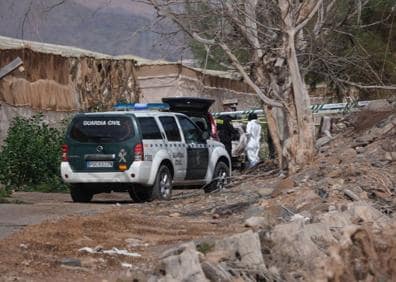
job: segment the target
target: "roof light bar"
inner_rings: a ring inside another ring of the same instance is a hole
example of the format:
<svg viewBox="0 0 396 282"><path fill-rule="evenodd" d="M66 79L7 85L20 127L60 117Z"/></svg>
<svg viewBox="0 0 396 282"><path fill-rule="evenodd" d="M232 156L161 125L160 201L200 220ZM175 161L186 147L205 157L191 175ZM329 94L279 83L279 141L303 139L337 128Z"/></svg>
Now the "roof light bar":
<svg viewBox="0 0 396 282"><path fill-rule="evenodd" d="M118 111L129 111L148 110L169 110L170 106L166 103L119 103L113 106L113 108Z"/></svg>

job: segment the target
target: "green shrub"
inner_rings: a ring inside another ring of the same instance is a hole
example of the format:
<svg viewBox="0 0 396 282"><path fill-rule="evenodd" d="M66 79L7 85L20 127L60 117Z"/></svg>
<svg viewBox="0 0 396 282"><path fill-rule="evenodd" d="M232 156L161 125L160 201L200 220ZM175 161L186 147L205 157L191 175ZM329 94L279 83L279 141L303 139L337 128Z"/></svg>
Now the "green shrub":
<svg viewBox="0 0 396 282"><path fill-rule="evenodd" d="M10 190L0 184L0 201L3 198L8 197L10 194L11 193Z"/></svg>
<svg viewBox="0 0 396 282"><path fill-rule="evenodd" d="M64 186L61 181L59 172L60 160L60 147L64 138L64 130L50 127L43 121L43 116L40 114L28 119L19 117L14 119L9 129L7 137L0 153L0 182L6 186L6 189L25 190L32 190L45 186L47 192L63 190Z"/></svg>

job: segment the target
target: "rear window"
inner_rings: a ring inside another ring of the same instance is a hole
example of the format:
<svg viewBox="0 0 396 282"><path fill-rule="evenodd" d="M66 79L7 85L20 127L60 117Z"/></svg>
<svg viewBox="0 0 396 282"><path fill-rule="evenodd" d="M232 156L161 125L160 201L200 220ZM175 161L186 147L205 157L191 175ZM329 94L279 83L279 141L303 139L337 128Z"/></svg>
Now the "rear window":
<svg viewBox="0 0 396 282"><path fill-rule="evenodd" d="M195 122L195 123L202 131L206 131L206 132L210 133L210 125L208 121L204 117L190 116L190 119Z"/></svg>
<svg viewBox="0 0 396 282"><path fill-rule="evenodd" d="M131 119L127 117L99 117L92 116L88 117L79 117L74 119L72 125L70 132L70 138L77 141L84 143L98 142L102 143L106 143L121 142L129 139L135 135L133 125Z"/></svg>
<svg viewBox="0 0 396 282"><path fill-rule="evenodd" d="M139 117L138 120L141 130L143 139L162 139L162 138L159 127L158 126L154 118L152 117Z"/></svg>

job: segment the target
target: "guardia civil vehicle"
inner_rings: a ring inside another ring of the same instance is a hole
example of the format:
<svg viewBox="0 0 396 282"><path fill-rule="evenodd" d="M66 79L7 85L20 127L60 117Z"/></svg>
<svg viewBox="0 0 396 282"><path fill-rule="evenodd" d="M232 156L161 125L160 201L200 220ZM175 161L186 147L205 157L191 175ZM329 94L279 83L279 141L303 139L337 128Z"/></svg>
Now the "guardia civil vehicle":
<svg viewBox="0 0 396 282"><path fill-rule="evenodd" d="M222 143L209 138L209 134L203 131L188 117L184 114L154 110L147 110L145 105L131 104L127 109L108 112L82 113L75 115L67 130L65 143L62 147L61 175L64 182L69 183L71 196L74 202L89 202L94 194L113 191L118 192L127 191L135 202L151 201L155 199L166 200L171 199L172 187L183 187L200 186L207 192L222 188L231 174L230 158Z"/></svg>

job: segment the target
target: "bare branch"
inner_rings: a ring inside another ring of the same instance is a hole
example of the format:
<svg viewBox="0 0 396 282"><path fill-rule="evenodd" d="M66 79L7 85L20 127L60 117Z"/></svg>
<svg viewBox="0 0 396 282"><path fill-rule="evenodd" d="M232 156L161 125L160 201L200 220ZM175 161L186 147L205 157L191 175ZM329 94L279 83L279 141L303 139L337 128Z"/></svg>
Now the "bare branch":
<svg viewBox="0 0 396 282"><path fill-rule="evenodd" d="M296 32L297 32L303 28L304 28L305 25L312 19L314 15L318 10L323 1L324 0L318 0L316 4L312 9L308 16L300 23L296 26Z"/></svg>
<svg viewBox="0 0 396 282"><path fill-rule="evenodd" d="M47 13L56 8L64 4L67 0L60 0L60 1L54 4L48 6L42 11L45 13Z"/></svg>
<svg viewBox="0 0 396 282"><path fill-rule="evenodd" d="M31 0L27 9L25 13L24 14L24 15L21 27L21 38L24 39L24 29L26 22L27 21L32 8L33 0Z"/></svg>
<svg viewBox="0 0 396 282"><path fill-rule="evenodd" d="M267 104L276 107L283 107L281 103L267 97L262 91L251 79L242 66L239 62L238 60L228 47L227 45L223 43L219 43L219 45L225 52L231 60L233 64L237 69L240 73L245 81L258 95L263 101L263 102Z"/></svg>
<svg viewBox="0 0 396 282"><path fill-rule="evenodd" d="M168 8L164 8L158 4L157 0L149 0L153 6L157 11L159 15L165 16L169 18L173 21L184 31L191 37L197 41L203 44L208 45L217 45L221 47L227 55L236 69L237 69L242 76L244 80L256 93L262 100L265 104L270 105L274 107L284 107L281 103L270 98L266 96L258 86L254 83L245 70L236 57L225 43L217 42L213 39L208 39L204 38L197 33L189 30L182 21L177 18Z"/></svg>
<svg viewBox="0 0 396 282"><path fill-rule="evenodd" d="M341 82L349 85L354 86L360 89L374 89L391 90L396 90L396 85L365 85L358 83L353 82L341 79L336 79Z"/></svg>

